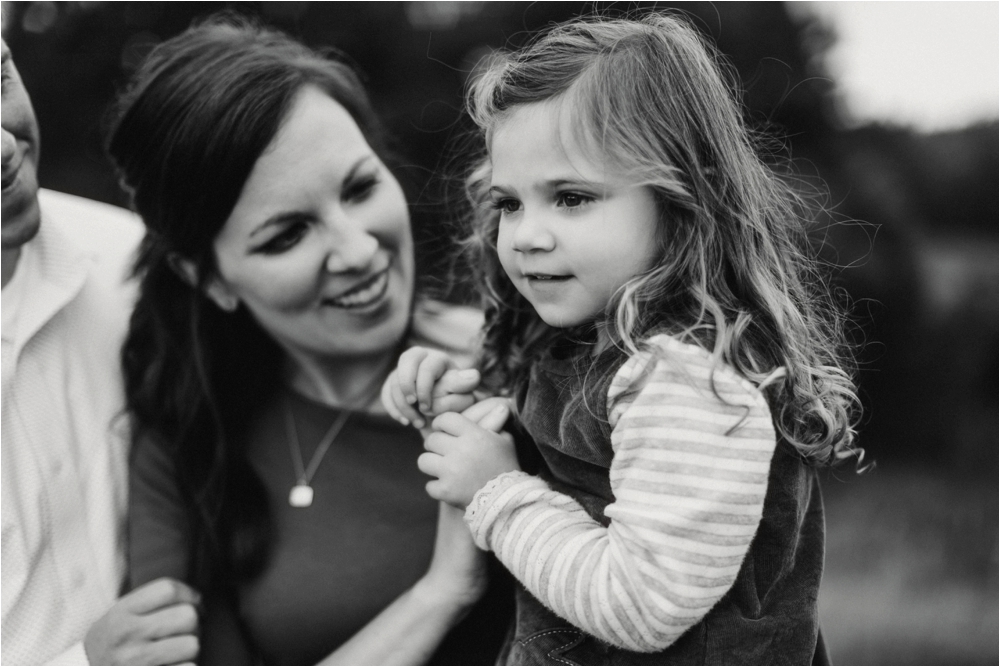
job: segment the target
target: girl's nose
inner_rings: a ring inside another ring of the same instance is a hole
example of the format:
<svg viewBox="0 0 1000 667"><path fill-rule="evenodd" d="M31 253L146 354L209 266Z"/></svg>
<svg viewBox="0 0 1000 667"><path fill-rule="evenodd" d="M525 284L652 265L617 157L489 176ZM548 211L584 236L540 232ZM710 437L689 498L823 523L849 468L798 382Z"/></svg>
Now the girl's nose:
<svg viewBox="0 0 1000 667"><path fill-rule="evenodd" d="M379 240L367 230L360 226L340 225L338 231L330 234L330 248L326 262L326 271L333 273L356 272L364 272L370 267L379 249Z"/></svg>
<svg viewBox="0 0 1000 667"><path fill-rule="evenodd" d="M526 211L522 213L512 236L512 243L514 251L527 253L536 252L544 252L553 250L555 246L555 238L548 229L543 216L530 214Z"/></svg>

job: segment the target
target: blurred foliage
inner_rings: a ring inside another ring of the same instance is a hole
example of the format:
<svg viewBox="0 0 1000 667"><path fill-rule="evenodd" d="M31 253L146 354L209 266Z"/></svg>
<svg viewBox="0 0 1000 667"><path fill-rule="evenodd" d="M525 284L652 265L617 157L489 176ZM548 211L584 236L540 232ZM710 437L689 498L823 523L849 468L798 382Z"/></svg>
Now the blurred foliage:
<svg viewBox="0 0 1000 667"><path fill-rule="evenodd" d="M901 459L992 475L997 463L997 412L994 397L997 357L998 124L924 136L899 128L871 126L849 131L840 126L830 97L831 83L822 70L822 52L837 36L820 21L793 22L782 3L691 3L678 6L722 51L741 83L749 123L783 138L779 148L792 157L804 181L826 187L831 216L815 229L839 284L853 303L861 352L861 385L867 409L861 442L882 465ZM424 273L439 273L447 235L446 184L466 158L459 143L469 126L462 116L462 87L479 58L493 48L515 47L549 23L594 10L614 16L640 11L646 3L505 2L339 3L275 2L229 3L199 2L6 2L5 34L33 100L43 133L42 183L53 188L126 205L102 151L105 109L150 46L183 30L194 19L227 8L257 16L314 46L334 46L350 55L364 73L376 105L391 131L414 206L415 227Z"/></svg>
<svg viewBox="0 0 1000 667"><path fill-rule="evenodd" d="M995 482L982 479L958 483L927 470L882 470L874 475L865 475L844 484L825 483L827 510L827 555L819 603L824 632L831 649L834 664L957 665L990 665L998 663L997 495Z"/></svg>

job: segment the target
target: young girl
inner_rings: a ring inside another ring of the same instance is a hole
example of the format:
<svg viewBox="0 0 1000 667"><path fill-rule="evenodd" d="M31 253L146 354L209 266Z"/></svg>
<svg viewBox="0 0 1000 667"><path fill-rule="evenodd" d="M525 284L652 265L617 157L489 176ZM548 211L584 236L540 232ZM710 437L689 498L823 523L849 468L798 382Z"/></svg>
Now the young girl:
<svg viewBox="0 0 1000 667"><path fill-rule="evenodd" d="M498 58L473 85L470 110L485 138L489 155L470 180L477 225L469 243L485 297L487 326L479 368L485 388L512 397L520 426L532 437L543 460L536 476L519 470L509 436L491 432L452 412L435 418L419 466L436 479L427 485L431 495L463 508L478 545L495 553L521 583L516 628L502 661L526 664L806 664L826 661L816 605L823 560L824 519L815 469L859 453L853 444L857 399L847 365L840 317L809 255L801 210L791 192L758 158L713 54L688 25L674 17L654 14L637 21L576 21L555 28L518 53ZM405 355L384 394L400 417L418 422L435 413L433 401L461 382L444 355L416 349Z"/></svg>

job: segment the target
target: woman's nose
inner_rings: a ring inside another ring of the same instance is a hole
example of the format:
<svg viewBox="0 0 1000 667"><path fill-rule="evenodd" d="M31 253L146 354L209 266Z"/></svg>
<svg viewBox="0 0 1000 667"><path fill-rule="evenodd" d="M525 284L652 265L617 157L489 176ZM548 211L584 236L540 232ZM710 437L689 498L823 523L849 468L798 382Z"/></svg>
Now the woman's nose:
<svg viewBox="0 0 1000 667"><path fill-rule="evenodd" d="M365 228L355 225L346 225L340 224L336 232L330 234L330 248L326 262L326 270L332 273L357 272L363 272L370 267L379 249L379 240Z"/></svg>
<svg viewBox="0 0 1000 667"><path fill-rule="evenodd" d="M517 222L512 238L512 244L515 251L527 253L536 252L544 252L553 250L555 246L555 238L549 230L543 214L538 213L534 214L524 211Z"/></svg>

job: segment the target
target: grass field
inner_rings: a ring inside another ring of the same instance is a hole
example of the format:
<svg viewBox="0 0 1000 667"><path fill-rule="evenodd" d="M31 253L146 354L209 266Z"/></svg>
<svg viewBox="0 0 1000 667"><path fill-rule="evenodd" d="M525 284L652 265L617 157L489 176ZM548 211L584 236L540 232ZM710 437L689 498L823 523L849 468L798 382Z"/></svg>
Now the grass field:
<svg viewBox="0 0 1000 667"><path fill-rule="evenodd" d="M998 664L998 493L996 477L972 480L958 476L946 477L927 470L907 470L881 464L874 471L858 477L843 470L823 481L827 513L827 560L820 600L821 619L834 664Z"/></svg>

